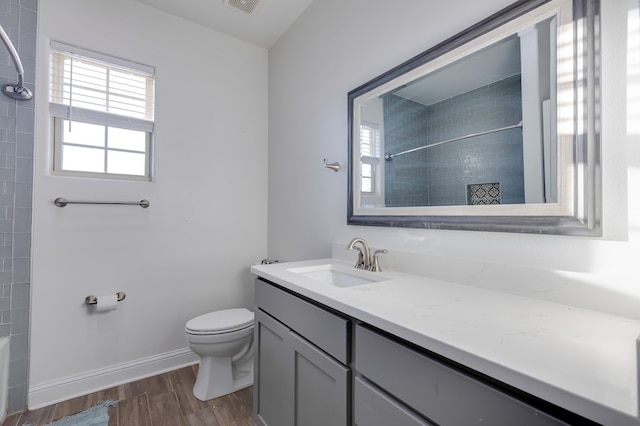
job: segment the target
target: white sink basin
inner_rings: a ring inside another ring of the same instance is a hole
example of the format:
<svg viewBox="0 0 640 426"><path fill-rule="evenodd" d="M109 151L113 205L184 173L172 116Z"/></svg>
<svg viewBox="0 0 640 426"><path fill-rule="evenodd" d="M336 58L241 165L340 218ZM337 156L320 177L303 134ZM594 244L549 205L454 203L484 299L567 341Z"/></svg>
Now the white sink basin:
<svg viewBox="0 0 640 426"><path fill-rule="evenodd" d="M349 268L342 265L327 264L294 268L287 269L287 271L293 273L322 282L338 287L353 287L387 280L390 279L383 276L376 276L376 273L365 271L353 268Z"/></svg>

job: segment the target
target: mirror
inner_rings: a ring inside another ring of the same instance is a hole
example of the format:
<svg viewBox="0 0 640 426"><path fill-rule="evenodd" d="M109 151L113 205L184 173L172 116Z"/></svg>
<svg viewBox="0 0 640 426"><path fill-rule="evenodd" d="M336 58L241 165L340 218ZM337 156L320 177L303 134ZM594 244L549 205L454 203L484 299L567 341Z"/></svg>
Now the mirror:
<svg viewBox="0 0 640 426"><path fill-rule="evenodd" d="M576 235L600 235L599 206L599 143L596 124L597 102L597 24L599 5L597 0L519 1L500 12L350 92L348 96L349 124L349 186L348 223L355 225L389 226Z"/></svg>

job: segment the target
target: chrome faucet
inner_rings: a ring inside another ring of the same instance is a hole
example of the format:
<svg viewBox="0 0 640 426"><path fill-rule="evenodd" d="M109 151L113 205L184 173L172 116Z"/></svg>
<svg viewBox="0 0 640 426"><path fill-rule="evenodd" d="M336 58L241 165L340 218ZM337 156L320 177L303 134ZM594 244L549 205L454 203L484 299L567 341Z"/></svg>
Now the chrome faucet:
<svg viewBox="0 0 640 426"><path fill-rule="evenodd" d="M360 238L355 238L348 244L347 249L350 250L358 250L359 254L357 264L356 262L355 268L364 269L369 270L371 264L370 249L368 245L364 239ZM359 243L363 247L361 249L355 245Z"/></svg>
<svg viewBox="0 0 640 426"><path fill-rule="evenodd" d="M379 272L381 271L377 257L378 253L386 253L386 250L376 250L372 258L370 249L368 245L364 239L360 238L353 238L346 248L349 250L356 250L359 252L358 256L358 260L354 268L362 269L370 271ZM356 245L360 244L361 248Z"/></svg>

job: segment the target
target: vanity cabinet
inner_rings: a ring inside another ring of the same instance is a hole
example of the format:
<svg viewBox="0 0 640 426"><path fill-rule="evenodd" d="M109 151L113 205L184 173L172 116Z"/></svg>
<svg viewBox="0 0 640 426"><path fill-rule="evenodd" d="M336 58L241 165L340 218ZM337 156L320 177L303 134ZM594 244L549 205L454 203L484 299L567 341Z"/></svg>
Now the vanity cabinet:
<svg viewBox="0 0 640 426"><path fill-rule="evenodd" d="M256 424L262 426L432 426L437 425L450 426L485 425L500 426L554 426L574 424L587 425L595 423L469 369L362 322L357 318L344 315L259 278L256 282L255 368L254 385Z"/></svg>
<svg viewBox="0 0 640 426"><path fill-rule="evenodd" d="M349 320L305 301L257 278L256 283L255 363L254 384L256 424L263 426L324 426L328 425L347 426L350 421L350 370L347 364L349 360L348 340Z"/></svg>
<svg viewBox="0 0 640 426"><path fill-rule="evenodd" d="M484 424L495 426L555 426L567 424L512 396L478 378L446 364L422 351L417 350L365 326L357 325L355 333L355 368L361 376L355 381L355 423L360 426L407 425L432 425L426 419L439 425L454 425L458 426ZM426 418L415 417L409 410L401 411L403 404ZM400 420L388 421L391 415ZM379 402L364 404L362 400Z"/></svg>

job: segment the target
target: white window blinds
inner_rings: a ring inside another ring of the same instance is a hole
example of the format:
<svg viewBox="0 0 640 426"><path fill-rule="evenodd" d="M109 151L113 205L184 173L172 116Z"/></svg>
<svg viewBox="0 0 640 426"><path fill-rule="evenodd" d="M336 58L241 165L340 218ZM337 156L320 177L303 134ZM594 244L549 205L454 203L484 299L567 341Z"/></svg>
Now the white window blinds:
<svg viewBox="0 0 640 426"><path fill-rule="evenodd" d="M360 145L361 155L367 157L375 157L379 156L380 146L380 132L377 125L373 124L364 124L364 123L360 125Z"/></svg>
<svg viewBox="0 0 640 426"><path fill-rule="evenodd" d="M69 120L112 126L148 132L153 132L154 108L154 68L148 66L93 52L56 42L51 42L52 47L50 70L50 111L53 116Z"/></svg>

